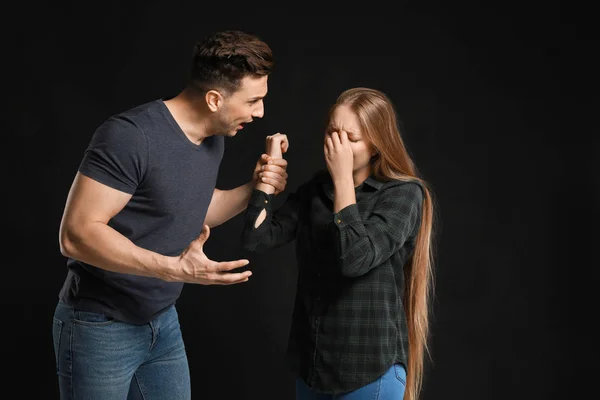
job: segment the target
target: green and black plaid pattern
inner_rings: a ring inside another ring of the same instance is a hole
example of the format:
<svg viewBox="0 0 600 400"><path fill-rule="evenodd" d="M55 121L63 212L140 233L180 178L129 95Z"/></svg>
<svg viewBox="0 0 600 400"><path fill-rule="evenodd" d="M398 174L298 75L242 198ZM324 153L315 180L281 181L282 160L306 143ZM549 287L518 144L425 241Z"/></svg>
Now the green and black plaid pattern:
<svg viewBox="0 0 600 400"><path fill-rule="evenodd" d="M331 393L339 393L351 391L378 378L395 362L408 363L408 343L406 321L402 300L404 286L403 267L413 251L422 209L423 194L419 183L396 181L382 182L370 177L356 189L357 202L333 214L333 185L327 173L320 173L287 197L284 204L276 210L272 211L273 196L257 190L253 192L245 216L245 225L242 237L244 248L254 252L263 252L294 240L298 266L298 285L289 343L288 359L296 372L313 389ZM254 228L255 221L264 208L267 212L267 218L258 228Z"/></svg>

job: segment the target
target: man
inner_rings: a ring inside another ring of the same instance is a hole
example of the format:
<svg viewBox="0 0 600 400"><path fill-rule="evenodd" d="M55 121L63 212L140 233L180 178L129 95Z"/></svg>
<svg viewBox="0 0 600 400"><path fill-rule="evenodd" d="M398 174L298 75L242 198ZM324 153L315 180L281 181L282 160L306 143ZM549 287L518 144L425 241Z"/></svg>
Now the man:
<svg viewBox="0 0 600 400"><path fill-rule="evenodd" d="M233 137L248 123L263 116L268 77L274 66L269 46L253 35L235 31L215 33L196 45L190 77L186 87L175 97L155 100L109 118L95 132L72 184L60 226L60 250L67 258L68 274L61 290L53 321L53 336L61 399L191 399L189 369L175 305L184 283L229 285L247 281L251 271L230 272L247 264L247 260L220 262L210 260L202 250L211 229L244 211L257 180L272 185L277 194L285 189L287 162L282 158L272 159L265 154L257 162L252 181L229 191L215 189L219 165L222 159L225 137ZM276 142L285 153L288 147L287 136L278 134L267 138L267 143Z"/></svg>

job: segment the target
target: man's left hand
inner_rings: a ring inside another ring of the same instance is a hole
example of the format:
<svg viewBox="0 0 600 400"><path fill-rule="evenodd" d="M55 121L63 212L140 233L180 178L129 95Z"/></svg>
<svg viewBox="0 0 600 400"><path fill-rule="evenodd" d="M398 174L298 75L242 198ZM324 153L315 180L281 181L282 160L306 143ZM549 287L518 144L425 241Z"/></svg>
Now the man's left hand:
<svg viewBox="0 0 600 400"><path fill-rule="evenodd" d="M288 175L286 171L288 162L283 158L273 158L266 154L262 154L257 163L253 175L253 179L255 183L261 182L273 186L275 190L274 194L276 195L284 191L287 183Z"/></svg>

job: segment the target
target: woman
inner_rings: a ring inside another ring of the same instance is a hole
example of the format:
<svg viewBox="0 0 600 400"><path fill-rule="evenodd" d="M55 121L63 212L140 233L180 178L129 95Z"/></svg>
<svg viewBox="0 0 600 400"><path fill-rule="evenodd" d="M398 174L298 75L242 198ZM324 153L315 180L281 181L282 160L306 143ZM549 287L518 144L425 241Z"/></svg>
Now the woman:
<svg viewBox="0 0 600 400"><path fill-rule="evenodd" d="M324 399L355 400L368 398L417 400L421 388L425 352L427 351L429 298L432 286L432 246L433 202L427 184L420 178L401 138L393 105L383 92L367 88L353 88L342 93L330 111L324 146L324 154L328 171L320 172L290 195L279 209L271 210L273 188L263 183L257 183L246 211L243 244L248 251L262 252L295 240L298 269L298 286L289 344L289 360L298 376L296 384L297 399ZM275 136L267 144L269 155L281 158L281 147Z"/></svg>

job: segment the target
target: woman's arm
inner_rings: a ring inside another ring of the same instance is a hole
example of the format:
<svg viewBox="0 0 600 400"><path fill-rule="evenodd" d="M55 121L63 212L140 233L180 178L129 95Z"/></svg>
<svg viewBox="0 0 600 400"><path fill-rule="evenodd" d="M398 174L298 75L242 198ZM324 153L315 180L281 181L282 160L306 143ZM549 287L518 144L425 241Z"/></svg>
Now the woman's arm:
<svg viewBox="0 0 600 400"><path fill-rule="evenodd" d="M378 201L372 212L366 220L361 217L356 204L351 204L333 216L337 227L336 234L336 246L340 268L343 276L354 277L365 274L385 261L401 248L420 222L423 198L423 194L418 183L400 182L396 185L381 188Z"/></svg>

